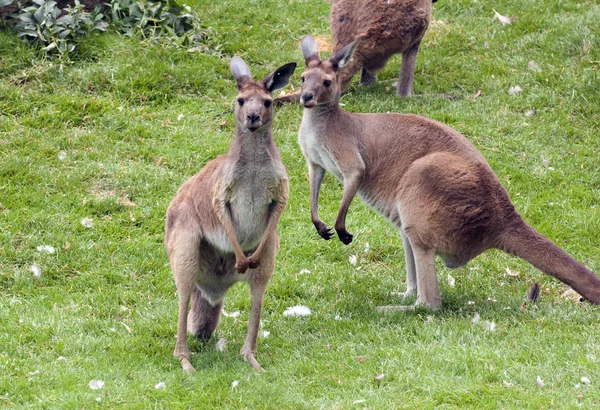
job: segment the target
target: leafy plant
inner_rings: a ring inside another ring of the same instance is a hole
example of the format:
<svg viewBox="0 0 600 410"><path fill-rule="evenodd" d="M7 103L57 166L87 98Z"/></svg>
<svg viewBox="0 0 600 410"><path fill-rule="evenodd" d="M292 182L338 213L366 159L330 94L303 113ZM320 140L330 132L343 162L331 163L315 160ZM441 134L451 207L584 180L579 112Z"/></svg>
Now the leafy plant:
<svg viewBox="0 0 600 410"><path fill-rule="evenodd" d="M76 0L74 5L61 10L55 0L27 0L25 4L17 3L20 12L16 14L8 14L8 18L15 18L19 21L15 26L17 35L30 43L41 47L44 51L64 57L75 51L77 38L87 35L94 31L105 31L111 23L127 36L156 40L160 38L165 39L175 45L197 49L203 49L201 42L206 36L200 27L198 18L187 5L181 6L174 0L147 1L143 0L111 0L103 10L97 6L91 14L85 10L85 6ZM11 5L15 0L0 0L0 7Z"/></svg>
<svg viewBox="0 0 600 410"><path fill-rule="evenodd" d="M168 38L174 40L178 44L184 46L194 45L203 37L197 23L197 18L188 6L181 6L175 0L159 1L155 2L138 0L113 0L108 4L111 22L121 30L127 36L138 36L142 38Z"/></svg>
<svg viewBox="0 0 600 410"><path fill-rule="evenodd" d="M104 32L108 26L98 8L91 14L84 10L84 6L77 0L73 6L65 7L65 15L57 6L56 1L32 0L33 5L23 8L21 13L18 17L19 21L16 26L17 35L31 43L43 46L42 50L49 52L55 52L64 57L75 50L77 38L88 34L95 30Z"/></svg>

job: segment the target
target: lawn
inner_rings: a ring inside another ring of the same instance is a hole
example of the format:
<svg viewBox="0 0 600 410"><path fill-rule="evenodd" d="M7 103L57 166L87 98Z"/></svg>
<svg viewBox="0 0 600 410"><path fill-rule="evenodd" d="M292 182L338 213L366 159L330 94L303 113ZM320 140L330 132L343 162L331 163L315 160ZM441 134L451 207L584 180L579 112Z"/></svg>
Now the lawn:
<svg viewBox="0 0 600 410"><path fill-rule="evenodd" d="M355 238L353 244L321 240L310 221L307 168L296 139L303 108L291 105L278 109L272 128L290 178L290 200L280 222L281 249L264 303L257 358L267 372L255 373L238 355L246 333L250 299L247 285L234 286L225 300L225 316L211 341L202 343L189 338L196 374L186 375L172 354L175 343L177 296L163 244L165 210L181 184L214 157L227 151L236 124L231 111L237 91L228 65L232 55L242 55L258 79L290 60L300 64L290 83L298 89L303 59L297 44L307 32L326 43L330 38L327 0L192 0L187 3L198 13L208 33L207 50L191 52L160 43L124 37L112 31L83 40L71 62L45 58L6 31L0 31L0 359L0 408L74 408L374 408L476 408L597 408L600 404L600 308L561 297L567 287L521 260L490 250L456 271L437 264L444 308L380 315L376 306L400 303L406 277L402 243L397 230L355 198L346 223ZM361 87L355 79L341 101L350 112L414 112L447 123L470 139L491 164L525 220L595 272L600 272L600 166L600 5L594 0L515 1L440 0L433 5L433 20L418 55L414 91L425 96L403 99L395 97L393 86L401 58L392 58L374 87ZM329 174L321 190L320 215L332 226L343 189ZM524 304L527 288L536 281L542 289L538 304ZM307 305L313 313L305 317L286 317L282 312L294 305ZM514 20L507 26L494 19L494 10ZM102 380L103 388L90 389L91 380ZM226 340L224 350L216 349L218 339ZM522 91L509 96L509 89L518 85ZM440 93L455 95L455 99L436 97Z"/></svg>

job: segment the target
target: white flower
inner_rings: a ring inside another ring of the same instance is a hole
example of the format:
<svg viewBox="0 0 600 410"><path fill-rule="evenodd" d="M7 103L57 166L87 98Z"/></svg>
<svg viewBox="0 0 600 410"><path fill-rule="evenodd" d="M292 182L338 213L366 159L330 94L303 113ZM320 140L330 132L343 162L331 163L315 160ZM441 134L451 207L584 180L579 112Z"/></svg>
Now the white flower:
<svg viewBox="0 0 600 410"><path fill-rule="evenodd" d="M512 22L510 17L505 16L501 15L496 11L494 9L494 18L499 20L499 22L503 25L511 24Z"/></svg>
<svg viewBox="0 0 600 410"><path fill-rule="evenodd" d="M507 267L506 270L506 272L509 276L518 277L520 276L520 272L518 271L514 271Z"/></svg>
<svg viewBox="0 0 600 410"><path fill-rule="evenodd" d="M155 389L160 389L164 390L166 387L166 383L164 382L159 382L159 383L155 385Z"/></svg>
<svg viewBox="0 0 600 410"><path fill-rule="evenodd" d="M365 243L364 253L368 253L370 250L370 246L368 242Z"/></svg>
<svg viewBox="0 0 600 410"><path fill-rule="evenodd" d="M448 283L451 288L454 288L455 286L455 278L448 274L447 277Z"/></svg>
<svg viewBox="0 0 600 410"><path fill-rule="evenodd" d="M311 309L305 306L295 306L287 309L283 312L284 317L285 316L307 316L311 314Z"/></svg>
<svg viewBox="0 0 600 410"><path fill-rule="evenodd" d="M535 61L531 60L528 64L528 68L533 71L540 72L542 71L538 64Z"/></svg>
<svg viewBox="0 0 600 410"><path fill-rule="evenodd" d="M542 388L544 386L544 382L540 376L537 376L536 379L536 383L539 388Z"/></svg>
<svg viewBox="0 0 600 410"><path fill-rule="evenodd" d="M265 338L269 337L270 333L270 331L265 330L261 330L261 337Z"/></svg>
<svg viewBox="0 0 600 410"><path fill-rule="evenodd" d="M589 384L591 383L590 379L586 377L582 377L581 380L581 382L585 384Z"/></svg>
<svg viewBox="0 0 600 410"><path fill-rule="evenodd" d="M180 113L177 118L178 121L181 121L184 117L185 116L181 113Z"/></svg>
<svg viewBox="0 0 600 410"><path fill-rule="evenodd" d="M485 321L484 320L483 325L484 330L492 332L495 330L496 326L495 322Z"/></svg>
<svg viewBox="0 0 600 410"><path fill-rule="evenodd" d="M521 87L517 85L518 86L510 87L508 91L508 95L515 95L513 94L521 93L523 91Z"/></svg>
<svg viewBox="0 0 600 410"><path fill-rule="evenodd" d="M311 273L310 270L306 269L303 269L298 273L302 275L302 274L306 274Z"/></svg>
<svg viewBox="0 0 600 410"><path fill-rule="evenodd" d="M217 342L215 346L215 350L223 352L226 348L226 339L224 338L220 338Z"/></svg>
<svg viewBox="0 0 600 410"><path fill-rule="evenodd" d="M88 217L81 219L80 224L86 228L92 228L93 226L93 220L90 218L86 218Z"/></svg>
<svg viewBox="0 0 600 410"><path fill-rule="evenodd" d="M240 314L239 310L231 313L227 313L223 308L222 312L223 316L228 317L237 318Z"/></svg>
<svg viewBox="0 0 600 410"><path fill-rule="evenodd" d="M55 249L53 246L47 245L41 245L36 248L39 252L43 252L51 254L53 254L55 253Z"/></svg>
<svg viewBox="0 0 600 410"><path fill-rule="evenodd" d="M60 151L58 154L58 159L62 161L62 160L66 159L67 153L64 151Z"/></svg>
<svg viewBox="0 0 600 410"><path fill-rule="evenodd" d="M41 277L41 269L36 265L32 265L29 269L32 271L34 276L37 277Z"/></svg>
<svg viewBox="0 0 600 410"><path fill-rule="evenodd" d="M234 389L239 385L239 380L234 380L231 385L231 388Z"/></svg>
<svg viewBox="0 0 600 410"><path fill-rule="evenodd" d="M355 255L351 255L349 258L349 263L352 265L356 265L357 263L357 256Z"/></svg>
<svg viewBox="0 0 600 410"><path fill-rule="evenodd" d="M95 390L101 389L104 387L105 383L101 380L94 379L90 381L88 385L90 389Z"/></svg>

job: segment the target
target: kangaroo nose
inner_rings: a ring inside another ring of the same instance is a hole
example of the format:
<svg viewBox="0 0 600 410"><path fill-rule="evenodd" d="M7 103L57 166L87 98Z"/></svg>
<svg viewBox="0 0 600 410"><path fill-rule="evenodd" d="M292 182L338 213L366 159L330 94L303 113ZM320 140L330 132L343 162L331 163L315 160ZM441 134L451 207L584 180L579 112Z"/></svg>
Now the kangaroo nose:
<svg viewBox="0 0 600 410"><path fill-rule="evenodd" d="M311 93L305 93L301 96L304 103L311 101L313 98L313 94Z"/></svg>
<svg viewBox="0 0 600 410"><path fill-rule="evenodd" d="M260 116L258 114L254 113L250 113L249 115L248 113L246 119L252 123L254 123L260 120Z"/></svg>

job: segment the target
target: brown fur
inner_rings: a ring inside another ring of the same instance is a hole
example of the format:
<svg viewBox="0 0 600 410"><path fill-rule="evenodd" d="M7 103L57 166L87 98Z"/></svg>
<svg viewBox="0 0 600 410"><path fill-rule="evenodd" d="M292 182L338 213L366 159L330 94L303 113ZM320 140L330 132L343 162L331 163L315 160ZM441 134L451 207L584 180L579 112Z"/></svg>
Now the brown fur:
<svg viewBox="0 0 600 410"><path fill-rule="evenodd" d="M353 237L346 229L345 218L352 199L357 194L368 204L383 215L400 230L404 244L407 268L407 295L417 293L417 303L436 309L442 304L434 264L435 254L439 255L449 267L460 267L487 249L497 248L523 258L542 271L568 284L589 301L600 305L600 279L524 222L513 206L506 191L482 155L464 136L442 123L416 115L386 114L356 114L344 111L338 104L341 90L336 80L328 83L349 60L357 42L346 46L327 61L321 61L317 54L317 47L310 36L306 36L302 44L306 67L303 77L300 101L305 107L299 134L299 141L309 166L312 220L320 235L328 240L333 234L320 219L317 210L320 185L325 171L329 171L344 183L344 191L335 225L339 239L348 245Z"/></svg>
<svg viewBox="0 0 600 410"><path fill-rule="evenodd" d="M186 341L186 329L200 338L209 338L218 325L226 292L235 282L244 281L250 285L252 300L247 337L239 354L257 370L263 370L256 360L256 343L263 297L274 266L279 243L277 224L288 199L289 190L287 174L271 135L271 121L273 116L272 91L286 85L295 67L295 63L288 64L271 73L261 82L253 81L247 66L239 57L233 57L231 66L239 91L236 104L236 134L228 152L211 161L197 174L183 184L167 210L165 229L165 246L170 259L179 297L179 309L177 339L174 355L179 358L185 371L195 372L189 360L190 354ZM187 311L191 297L191 309Z"/></svg>
<svg viewBox="0 0 600 410"><path fill-rule="evenodd" d="M397 94L403 96L412 96L412 86L417 52L422 38L428 27L431 17L432 0L332 0L330 23L334 40L333 47L334 54L356 39L362 36L362 40L354 55L352 61L340 71L339 78L343 92L357 71L361 70L361 83L374 83L376 79L376 73L384 67L390 57L397 53L402 53L402 63L397 86Z"/></svg>

